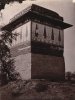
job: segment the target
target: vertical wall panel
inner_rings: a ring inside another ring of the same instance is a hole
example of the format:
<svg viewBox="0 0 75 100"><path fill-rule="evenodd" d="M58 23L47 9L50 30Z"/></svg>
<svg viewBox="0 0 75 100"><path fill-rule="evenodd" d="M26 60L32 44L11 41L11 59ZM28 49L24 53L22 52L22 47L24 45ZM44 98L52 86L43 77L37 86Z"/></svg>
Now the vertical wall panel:
<svg viewBox="0 0 75 100"><path fill-rule="evenodd" d="M56 45L60 46L58 45L63 46L64 41L63 40L64 37L62 36L64 36L63 32L64 31L60 29L60 30L61 41L58 40L59 34L59 29L57 28L55 28L53 27L54 40L51 39L52 31L52 27L41 24L34 22L32 22L32 40L41 41L41 42L50 43L54 43L52 44ZM38 28L38 37L35 36L36 26L37 24ZM44 28L46 28L46 33L47 37L45 39L44 36Z"/></svg>
<svg viewBox="0 0 75 100"><path fill-rule="evenodd" d="M13 40L12 46L14 46L14 45L21 43L21 42L30 41L31 32L30 31L31 31L31 22L29 22L23 25L22 25L14 30L13 33L18 33L18 36L17 37L16 40ZM22 39L20 38L20 35L22 37ZM26 35L28 35L26 36ZM22 35L22 36L21 35Z"/></svg>

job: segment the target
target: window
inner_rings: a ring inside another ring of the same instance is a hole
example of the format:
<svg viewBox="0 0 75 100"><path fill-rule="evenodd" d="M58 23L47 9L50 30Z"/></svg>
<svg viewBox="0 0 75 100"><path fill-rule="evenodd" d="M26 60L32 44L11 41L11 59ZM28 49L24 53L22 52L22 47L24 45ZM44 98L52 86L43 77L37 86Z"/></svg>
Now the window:
<svg viewBox="0 0 75 100"><path fill-rule="evenodd" d="M52 30L51 39L54 40L54 36L53 27Z"/></svg>
<svg viewBox="0 0 75 100"><path fill-rule="evenodd" d="M62 41L61 40L60 29L59 32L58 41Z"/></svg>
<svg viewBox="0 0 75 100"><path fill-rule="evenodd" d="M44 38L48 37L46 35L46 27L44 27Z"/></svg>
<svg viewBox="0 0 75 100"><path fill-rule="evenodd" d="M28 36L28 27L26 25L26 39Z"/></svg>
<svg viewBox="0 0 75 100"><path fill-rule="evenodd" d="M20 41L22 38L22 29L21 27L20 36Z"/></svg>
<svg viewBox="0 0 75 100"><path fill-rule="evenodd" d="M35 35L37 38L38 36L38 27L36 23Z"/></svg>

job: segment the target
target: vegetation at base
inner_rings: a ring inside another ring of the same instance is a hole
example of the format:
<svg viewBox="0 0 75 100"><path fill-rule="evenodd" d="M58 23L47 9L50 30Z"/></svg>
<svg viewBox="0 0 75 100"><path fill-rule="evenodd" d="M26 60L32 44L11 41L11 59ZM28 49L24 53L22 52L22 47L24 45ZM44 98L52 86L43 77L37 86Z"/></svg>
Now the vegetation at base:
<svg viewBox="0 0 75 100"><path fill-rule="evenodd" d="M45 81L41 80L37 79L39 80L28 80L30 81L23 80L19 80L12 82L8 83L6 86L2 87L0 87L0 93L2 94L1 99L2 100L75 100L75 84L69 84L69 82L63 82L65 83L57 82L52 82L45 80L43 80ZM39 86L37 87L43 86L42 91L39 87L39 91L36 91L36 87ZM44 85L45 87L47 84L48 88L44 89ZM38 84L42 84L40 85L38 86Z"/></svg>
<svg viewBox="0 0 75 100"><path fill-rule="evenodd" d="M8 31L4 30L6 31L1 31L0 38L0 77L1 85L5 85L6 84L10 81L12 81L16 80L17 77L15 77L19 75L20 74L15 71L14 59L11 57L11 55L10 49L13 39L16 39L17 34L16 33L12 33Z"/></svg>
<svg viewBox="0 0 75 100"><path fill-rule="evenodd" d="M66 72L65 75L65 80L67 80L67 81L75 83L75 72L73 72L73 73L69 71L70 72Z"/></svg>
<svg viewBox="0 0 75 100"><path fill-rule="evenodd" d="M36 84L35 89L37 92L43 92L47 90L48 89L48 85L45 83L40 83L40 82Z"/></svg>

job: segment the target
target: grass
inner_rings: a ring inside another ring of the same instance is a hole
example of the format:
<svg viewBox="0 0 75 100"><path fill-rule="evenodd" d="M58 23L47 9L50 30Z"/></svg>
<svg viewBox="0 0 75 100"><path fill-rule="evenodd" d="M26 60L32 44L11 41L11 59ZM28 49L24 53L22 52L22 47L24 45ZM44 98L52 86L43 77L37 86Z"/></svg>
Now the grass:
<svg viewBox="0 0 75 100"><path fill-rule="evenodd" d="M19 81L12 82L2 87L0 87L1 98L0 100L75 100L75 84L66 82L61 83L63 82L52 82L45 80L35 80L23 81L21 80Z"/></svg>

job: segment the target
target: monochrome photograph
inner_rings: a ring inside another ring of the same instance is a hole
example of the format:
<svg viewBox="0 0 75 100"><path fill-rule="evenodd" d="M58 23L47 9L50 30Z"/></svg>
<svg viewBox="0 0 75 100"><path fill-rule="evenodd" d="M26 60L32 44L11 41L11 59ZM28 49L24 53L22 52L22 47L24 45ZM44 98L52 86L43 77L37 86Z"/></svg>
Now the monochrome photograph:
<svg viewBox="0 0 75 100"><path fill-rule="evenodd" d="M75 1L73 0L21 0L0 0L0 100L75 100Z"/></svg>

